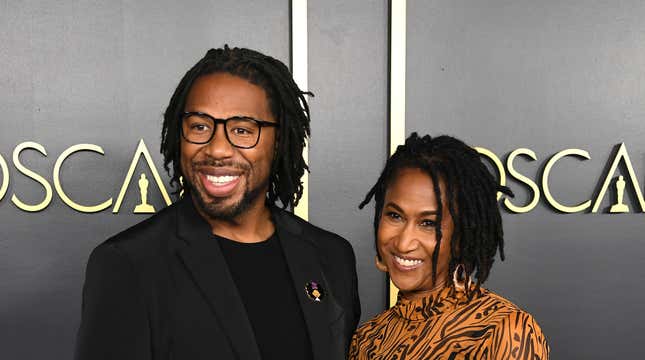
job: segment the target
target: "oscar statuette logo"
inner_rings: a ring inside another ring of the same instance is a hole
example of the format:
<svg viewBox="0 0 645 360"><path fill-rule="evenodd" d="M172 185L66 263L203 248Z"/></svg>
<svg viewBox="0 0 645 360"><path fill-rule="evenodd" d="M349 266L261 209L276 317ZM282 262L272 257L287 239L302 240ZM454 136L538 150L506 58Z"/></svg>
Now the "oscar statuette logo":
<svg viewBox="0 0 645 360"><path fill-rule="evenodd" d="M141 199L141 203L136 206L133 212L136 213L154 213L155 211L154 207L147 203L147 191L149 183L144 173L141 173L140 178L138 182L140 193Z"/></svg>
<svg viewBox="0 0 645 360"><path fill-rule="evenodd" d="M601 202L609 186L614 173L615 173L621 161L623 162L627 170L627 174L631 185L641 209L641 211L645 213L645 199L644 199L634 170L625 145L623 142L618 148L616 155L608 171L599 194L592 209L592 212L597 212ZM619 203L622 203L622 198L625 187L624 180L621 189L617 189L620 194L616 194L621 196ZM621 210L625 208L618 207L617 209ZM627 211L619 211L622 212L629 212L628 208Z"/></svg>
<svg viewBox="0 0 645 360"><path fill-rule="evenodd" d="M617 179L616 186L617 202L613 205L612 205L609 211L611 213L626 213L630 211L627 205L623 203L624 192L625 188L625 182L622 175Z"/></svg>
<svg viewBox="0 0 645 360"><path fill-rule="evenodd" d="M169 205L172 203L154 163L146 146L142 138L136 149L125 179L123 183L113 210L113 213L118 213L122 204L125 194L128 189L138 162L143 157L146 162L155 182L157 185L166 204ZM149 182L143 173L141 175L138 182L140 192L141 203L134 208L133 213L154 213L155 211L153 207L147 203L147 198Z"/></svg>

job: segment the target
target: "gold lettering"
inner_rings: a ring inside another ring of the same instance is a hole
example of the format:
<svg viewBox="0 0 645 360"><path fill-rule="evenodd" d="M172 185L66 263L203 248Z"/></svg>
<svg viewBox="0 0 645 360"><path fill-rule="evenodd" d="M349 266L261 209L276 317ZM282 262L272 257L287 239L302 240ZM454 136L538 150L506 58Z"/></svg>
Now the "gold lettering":
<svg viewBox="0 0 645 360"><path fill-rule="evenodd" d="M527 185L533 191L533 196L529 204L525 206L517 206L511 203L509 198L504 198L504 205L511 211L517 213L525 213L531 211L538 203L540 195L540 191L536 183L520 173L514 168L513 163L514 159L519 155L526 155L535 161L537 158L534 152L527 148L518 148L509 154L507 161L507 168L510 175L517 180Z"/></svg>
<svg viewBox="0 0 645 360"><path fill-rule="evenodd" d="M54 184L56 190L59 196L63 201L66 204L75 210L85 213L92 213L99 212L111 206L112 202L112 198L109 199L98 205L92 206L86 206L78 204L69 198L64 191L60 179L60 170L63 163L71 154L80 151L92 151L104 155L103 149L100 146L92 144L78 144L70 147L61 154L56 161L53 172Z"/></svg>
<svg viewBox="0 0 645 360"><path fill-rule="evenodd" d="M498 171L499 175L499 183L502 187L506 185L506 177L504 168L502 163L500 159L491 151L485 148L481 147L475 147L474 149L483 155L491 159ZM497 194L497 200L499 200L503 193L499 192Z"/></svg>
<svg viewBox="0 0 645 360"><path fill-rule="evenodd" d="M118 213L126 191L129 185L139 159L143 155L153 175L155 181L167 205L171 204L170 198L163 184L145 144L142 138L141 139L136 150L125 179L120 191L112 213Z"/></svg>
<svg viewBox="0 0 645 360"><path fill-rule="evenodd" d="M620 147L606 176L604 182L592 208L592 213L596 213L611 181L611 179L616 170L621 159L623 160L626 166L629 178L641 208L641 212L645 212L645 203L631 162L624 143L621 143Z"/></svg>
<svg viewBox="0 0 645 360"><path fill-rule="evenodd" d="M0 202L3 199L7 191L9 183L9 173L7 164L5 160L0 153L0 169L2 172L2 183L0 186Z"/></svg>
<svg viewBox="0 0 645 360"><path fill-rule="evenodd" d="M568 206L561 204L552 196L549 185L549 178L551 170L556 162L563 157L568 156L578 156L586 159L590 159L590 155L587 151L579 149L566 149L557 153L549 159L544 169L542 179L542 186L546 200L556 209L564 213L573 213L583 211L590 207L591 201L589 200L576 206Z"/></svg>
<svg viewBox="0 0 645 360"><path fill-rule="evenodd" d="M13 162L18 171L31 178L42 185L45 190L45 198L39 204L33 205L29 205L22 202L14 193L12 196L11 200L16 206L22 210L30 212L37 212L46 208L51 203L53 192L51 186L43 177L22 165L19 158L20 153L24 150L30 148L38 151L45 156L47 156L45 148L40 144L33 142L23 142L14 148L13 157Z"/></svg>

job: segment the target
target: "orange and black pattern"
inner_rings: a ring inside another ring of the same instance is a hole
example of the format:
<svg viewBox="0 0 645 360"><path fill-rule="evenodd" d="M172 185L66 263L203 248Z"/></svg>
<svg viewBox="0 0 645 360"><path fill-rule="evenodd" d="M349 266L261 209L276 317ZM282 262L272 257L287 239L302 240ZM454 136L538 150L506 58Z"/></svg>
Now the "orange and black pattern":
<svg viewBox="0 0 645 360"><path fill-rule="evenodd" d="M349 360L415 360L419 359L446 360L491 360L512 359L545 360L549 358L549 346L540 328L531 315L523 311L507 300L483 288L477 289L473 287L469 297L449 286L438 293L413 300L403 299L400 295L397 304L359 327L353 337L349 354Z"/></svg>

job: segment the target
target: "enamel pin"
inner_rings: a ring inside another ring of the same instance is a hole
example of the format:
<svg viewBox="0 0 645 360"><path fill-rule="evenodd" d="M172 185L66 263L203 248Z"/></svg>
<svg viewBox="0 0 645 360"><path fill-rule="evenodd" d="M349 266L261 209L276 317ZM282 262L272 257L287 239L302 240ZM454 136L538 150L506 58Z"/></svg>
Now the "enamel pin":
<svg viewBox="0 0 645 360"><path fill-rule="evenodd" d="M319 283L312 281L309 282L305 284L305 292L310 300L314 301L315 302L320 302L321 300L324 296L324 291L322 287L321 287Z"/></svg>

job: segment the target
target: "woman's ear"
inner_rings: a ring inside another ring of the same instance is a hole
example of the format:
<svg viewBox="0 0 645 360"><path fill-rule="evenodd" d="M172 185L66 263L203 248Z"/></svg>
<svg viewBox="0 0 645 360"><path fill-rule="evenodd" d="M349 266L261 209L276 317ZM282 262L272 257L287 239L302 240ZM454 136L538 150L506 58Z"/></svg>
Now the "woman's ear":
<svg viewBox="0 0 645 360"><path fill-rule="evenodd" d="M375 255L375 264L378 270L379 270L386 273L388 272L388 268L387 267L382 261L380 258L381 257L377 255L376 257Z"/></svg>

